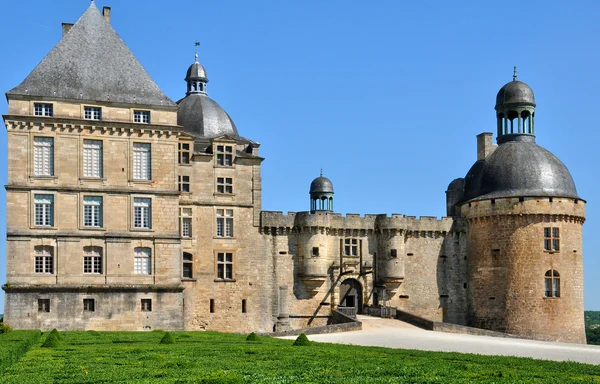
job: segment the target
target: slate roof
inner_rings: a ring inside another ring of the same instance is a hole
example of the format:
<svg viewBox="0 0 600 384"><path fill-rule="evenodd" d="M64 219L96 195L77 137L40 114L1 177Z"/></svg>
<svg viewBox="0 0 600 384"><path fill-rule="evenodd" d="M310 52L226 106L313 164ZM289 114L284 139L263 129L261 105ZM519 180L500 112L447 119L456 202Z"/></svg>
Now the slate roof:
<svg viewBox="0 0 600 384"><path fill-rule="evenodd" d="M95 101L140 104L144 105L176 107L176 104L163 93L93 3L92 3L79 20L27 77L20 85L7 92L7 96L16 95L88 100Z"/></svg>
<svg viewBox="0 0 600 384"><path fill-rule="evenodd" d="M179 106L177 124L183 126L185 132L196 137L214 138L223 135L229 135L233 137L239 136L237 128L227 113L213 100L206 95L202 94L190 94L178 102Z"/></svg>

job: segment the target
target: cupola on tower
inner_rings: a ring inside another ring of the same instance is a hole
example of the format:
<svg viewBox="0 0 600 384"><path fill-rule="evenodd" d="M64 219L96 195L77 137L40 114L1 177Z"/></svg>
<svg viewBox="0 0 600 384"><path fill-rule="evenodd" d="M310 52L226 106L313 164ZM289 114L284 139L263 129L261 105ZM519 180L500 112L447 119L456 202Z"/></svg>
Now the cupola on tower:
<svg viewBox="0 0 600 384"><path fill-rule="evenodd" d="M312 181L311 184L309 194L310 192L310 201L311 207L310 209L311 213L315 213L317 211L325 211L332 212L334 208L333 207L333 199L334 191L332 182L328 178L324 177L321 172L320 176Z"/></svg>
<svg viewBox="0 0 600 384"><path fill-rule="evenodd" d="M553 341L585 343L583 311L582 228L585 217L585 203L578 195L572 178L566 166L553 154L536 144L534 119L536 105L532 89L526 84L516 79L516 71L513 80L502 87L496 96L497 146L482 144L485 148L465 177L462 197L454 210L468 221L467 256L468 316L470 325L525 337ZM451 184L449 190L453 195L460 179Z"/></svg>

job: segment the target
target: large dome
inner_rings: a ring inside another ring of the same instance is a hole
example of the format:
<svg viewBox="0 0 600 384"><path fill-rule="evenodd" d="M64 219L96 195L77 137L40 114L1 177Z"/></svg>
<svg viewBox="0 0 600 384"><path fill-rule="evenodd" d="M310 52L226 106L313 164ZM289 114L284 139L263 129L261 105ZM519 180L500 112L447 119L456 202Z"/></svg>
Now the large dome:
<svg viewBox="0 0 600 384"><path fill-rule="evenodd" d="M237 128L227 113L213 100L204 94L192 93L179 101L179 106L177 124L183 126L185 132L197 137L211 138L223 135L238 136Z"/></svg>
<svg viewBox="0 0 600 384"><path fill-rule="evenodd" d="M499 145L491 155L484 160L477 161L465 177L465 190L464 201L512 197L534 197L541 196L579 198L576 189L574 182L566 166L553 154L536 144L533 136L521 135L512 140Z"/></svg>

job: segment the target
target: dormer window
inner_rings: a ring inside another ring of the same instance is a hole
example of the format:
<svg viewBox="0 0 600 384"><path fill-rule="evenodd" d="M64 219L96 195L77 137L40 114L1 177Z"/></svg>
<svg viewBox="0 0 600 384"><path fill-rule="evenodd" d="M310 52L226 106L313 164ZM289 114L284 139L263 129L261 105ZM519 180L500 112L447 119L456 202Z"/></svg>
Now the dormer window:
<svg viewBox="0 0 600 384"><path fill-rule="evenodd" d="M134 122L137 123L149 124L150 122L150 111L143 111L135 110L134 113Z"/></svg>
<svg viewBox="0 0 600 384"><path fill-rule="evenodd" d="M99 107L86 107L88 106L84 107L84 119L89 120L101 120L101 108Z"/></svg>
<svg viewBox="0 0 600 384"><path fill-rule="evenodd" d="M216 145L216 164L219 166L224 166L231 167L233 164L233 146L227 145Z"/></svg>
<svg viewBox="0 0 600 384"><path fill-rule="evenodd" d="M53 105L51 104L39 103L35 103L34 106L34 115L37 116L41 116L52 117L53 115Z"/></svg>

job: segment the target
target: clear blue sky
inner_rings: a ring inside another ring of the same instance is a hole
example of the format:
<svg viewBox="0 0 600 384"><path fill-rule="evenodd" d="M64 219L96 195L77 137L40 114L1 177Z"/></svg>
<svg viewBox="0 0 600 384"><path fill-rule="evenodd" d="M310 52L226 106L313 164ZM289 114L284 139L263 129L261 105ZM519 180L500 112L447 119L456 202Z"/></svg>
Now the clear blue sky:
<svg viewBox="0 0 600 384"><path fill-rule="evenodd" d="M504 2L478 1L262 1L101 1L96 6L112 6L112 25L160 87L173 101L185 96L185 72L194 59L194 41L201 41L199 56L209 75L209 95L228 111L242 135L261 143L264 210L300 211L309 209L308 187L321 168L334 183L336 211L344 213L396 213L444 216L446 187L455 177L463 177L477 157L475 135L484 131L495 132L494 102L499 87L511 80L513 64L518 66L519 78L533 88L537 102L536 119L537 142L558 156L570 169L581 197L589 201L584 233L585 309L600 310L600 280L594 275L600 268L600 221L598 168L600 135L596 115L600 86L598 46L600 1L526 1ZM5 92L19 84L61 38L61 22L75 22L90 4L87 0L55 1L4 1L0 26L0 92ZM0 284L5 282L5 245L0 248ZM6 154L0 157L0 180L6 185ZM0 233L5 236L5 203L0 204ZM0 130L2 154L6 149L6 130ZM0 111L7 112L6 99L0 98ZM5 192L2 188L0 199L5 202ZM5 298L0 294L0 311Z"/></svg>

